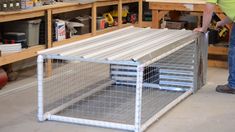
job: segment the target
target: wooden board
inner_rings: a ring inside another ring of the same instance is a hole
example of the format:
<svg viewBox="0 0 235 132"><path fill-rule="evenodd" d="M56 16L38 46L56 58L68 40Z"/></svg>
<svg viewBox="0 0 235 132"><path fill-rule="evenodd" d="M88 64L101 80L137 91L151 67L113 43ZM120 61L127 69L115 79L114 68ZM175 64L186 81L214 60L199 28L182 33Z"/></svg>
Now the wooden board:
<svg viewBox="0 0 235 132"><path fill-rule="evenodd" d="M146 2L157 2L172 3L180 3L195 4L205 4L206 2L206 0L146 0Z"/></svg>
<svg viewBox="0 0 235 132"><path fill-rule="evenodd" d="M11 63L25 59L36 56L37 55L37 51L39 51L45 49L45 46L43 45L37 45L39 46L34 46L27 49L25 49L21 52L18 53L6 54L0 57L0 66Z"/></svg>

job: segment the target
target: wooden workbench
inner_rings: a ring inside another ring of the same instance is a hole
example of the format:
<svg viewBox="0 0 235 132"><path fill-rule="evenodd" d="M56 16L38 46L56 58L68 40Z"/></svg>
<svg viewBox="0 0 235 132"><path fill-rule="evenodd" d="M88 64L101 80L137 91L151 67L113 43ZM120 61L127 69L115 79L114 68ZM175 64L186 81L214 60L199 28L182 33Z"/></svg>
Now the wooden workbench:
<svg viewBox="0 0 235 132"><path fill-rule="evenodd" d="M206 2L206 0L147 0L145 1L149 2L149 7L152 11L152 27L155 28L159 28L160 22L160 21L164 16L166 14L170 11L180 11L193 12L202 13L204 10ZM217 13L219 17L225 16L224 15L223 13L218 6L216 6L215 11L216 15Z"/></svg>
<svg viewBox="0 0 235 132"><path fill-rule="evenodd" d="M149 2L149 7L152 11L152 27L155 28L159 28L161 19L170 11L182 11L189 12L193 14L202 14L204 10L206 2L206 0L147 0L145 1ZM211 47L211 45L208 49L208 53L214 55L226 55L228 54L224 51L227 51L227 48L223 47ZM227 63L226 61L212 60L208 60L208 66L217 67L227 68ZM221 10L217 5L214 11L219 18L222 19L226 16L224 14ZM226 26L230 29L231 29L231 26L229 25Z"/></svg>

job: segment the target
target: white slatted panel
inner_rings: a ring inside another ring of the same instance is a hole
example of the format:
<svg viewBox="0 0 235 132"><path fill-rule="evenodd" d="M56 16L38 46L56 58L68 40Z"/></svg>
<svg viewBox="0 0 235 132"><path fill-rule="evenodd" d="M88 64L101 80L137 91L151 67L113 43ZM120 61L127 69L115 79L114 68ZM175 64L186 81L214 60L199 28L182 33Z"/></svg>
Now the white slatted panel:
<svg viewBox="0 0 235 132"><path fill-rule="evenodd" d="M39 52L39 54L54 54L64 56L74 56L88 59L109 60L133 60L137 61L141 58L145 56L150 56L152 52L159 50L164 47L171 46L169 50L175 49L173 48L175 47L170 44L174 43L188 37L197 36L192 31L184 30L175 30L161 29L161 30L146 28L137 28L132 26L127 28L122 29L102 35L94 37L62 46L53 48Z"/></svg>

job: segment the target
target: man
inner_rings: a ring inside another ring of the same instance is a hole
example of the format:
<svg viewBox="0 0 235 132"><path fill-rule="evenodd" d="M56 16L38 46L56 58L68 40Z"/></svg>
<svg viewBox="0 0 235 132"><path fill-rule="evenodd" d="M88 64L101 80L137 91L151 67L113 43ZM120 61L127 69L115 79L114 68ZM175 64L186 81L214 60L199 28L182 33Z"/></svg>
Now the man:
<svg viewBox="0 0 235 132"><path fill-rule="evenodd" d="M225 93L235 94L235 0L207 0L207 2L203 15L203 26L198 28L194 29L194 31L201 32L206 32L208 27L209 27L212 17L213 11L217 3L217 5L219 5L222 10L226 15L227 16L224 20L220 21L217 23L217 27L219 26L223 26L229 23L232 23L233 25L230 37L229 48L228 60L229 66L229 71L228 84L223 85L219 85L216 87L216 91L218 92Z"/></svg>

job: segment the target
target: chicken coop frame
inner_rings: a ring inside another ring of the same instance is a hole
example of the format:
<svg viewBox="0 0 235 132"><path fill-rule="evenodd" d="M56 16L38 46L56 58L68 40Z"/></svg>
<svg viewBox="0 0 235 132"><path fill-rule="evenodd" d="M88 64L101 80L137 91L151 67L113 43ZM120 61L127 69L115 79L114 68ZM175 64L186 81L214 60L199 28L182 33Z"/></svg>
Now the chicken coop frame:
<svg viewBox="0 0 235 132"><path fill-rule="evenodd" d="M68 45L53 48L39 52L37 64L38 76L38 117L39 121L43 121L48 120L87 125L141 132L147 129L151 124L184 99L195 92L205 84L206 80L207 58L207 35L200 34L185 30L171 30L165 29L157 30L155 29L129 27L88 39L72 43ZM49 77L45 77L45 62L48 60L52 60L55 73ZM81 83L90 78L92 80L89 84ZM63 74L68 74L69 79ZM93 76L83 77L90 74ZM122 50L116 51L117 48ZM53 86L58 83L57 87ZM70 87L69 83L73 83ZM67 72L70 68L70 73ZM56 93L60 96L55 95Z"/></svg>

